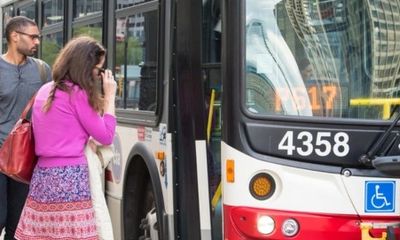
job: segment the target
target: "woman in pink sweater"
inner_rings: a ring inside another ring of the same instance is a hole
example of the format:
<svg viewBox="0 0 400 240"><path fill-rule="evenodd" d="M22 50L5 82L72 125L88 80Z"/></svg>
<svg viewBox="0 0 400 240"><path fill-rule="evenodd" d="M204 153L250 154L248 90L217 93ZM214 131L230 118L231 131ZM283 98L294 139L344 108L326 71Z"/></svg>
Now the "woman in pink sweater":
<svg viewBox="0 0 400 240"><path fill-rule="evenodd" d="M36 149L36 153L39 159L31 181L29 194L22 213L16 233L16 238L21 240L28 239L32 240L59 239L98 239L95 223L94 211L92 205L88 177L88 170L87 163L84 153L84 148L90 136L103 145L111 144L114 137L116 124L114 100L115 102L116 85L110 70L102 70L105 59L105 50L95 39L88 37L79 37L72 40L62 49L53 66L53 81L45 85L38 91L33 108L32 118ZM100 92L103 87L104 95Z"/></svg>

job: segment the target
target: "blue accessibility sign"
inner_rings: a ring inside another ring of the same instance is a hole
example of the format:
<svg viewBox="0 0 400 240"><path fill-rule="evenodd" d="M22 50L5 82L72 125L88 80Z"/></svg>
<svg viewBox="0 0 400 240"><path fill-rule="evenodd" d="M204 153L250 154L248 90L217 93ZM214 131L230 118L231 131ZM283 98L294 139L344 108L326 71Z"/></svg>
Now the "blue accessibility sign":
<svg viewBox="0 0 400 240"><path fill-rule="evenodd" d="M396 182L394 181L365 181L365 212L395 212L395 204Z"/></svg>

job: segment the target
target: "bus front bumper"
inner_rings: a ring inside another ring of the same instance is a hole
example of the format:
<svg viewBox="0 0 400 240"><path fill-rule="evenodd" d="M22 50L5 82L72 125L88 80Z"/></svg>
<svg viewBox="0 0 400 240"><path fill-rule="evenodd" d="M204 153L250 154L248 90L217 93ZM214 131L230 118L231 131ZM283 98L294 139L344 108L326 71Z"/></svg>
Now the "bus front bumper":
<svg viewBox="0 0 400 240"><path fill-rule="evenodd" d="M314 239L333 240L341 239L352 240L400 240L400 230L399 226L400 220L400 216L375 216L361 217L357 215L350 215L323 213L316 213L298 212L242 207L224 205L224 239L234 240L239 239L288 239L287 230L293 230L293 226L287 225L289 219L293 224L293 219L297 224L297 232L289 239L304 240ZM266 216L273 220L267 223L270 232L265 233L265 223L260 224L259 219Z"/></svg>

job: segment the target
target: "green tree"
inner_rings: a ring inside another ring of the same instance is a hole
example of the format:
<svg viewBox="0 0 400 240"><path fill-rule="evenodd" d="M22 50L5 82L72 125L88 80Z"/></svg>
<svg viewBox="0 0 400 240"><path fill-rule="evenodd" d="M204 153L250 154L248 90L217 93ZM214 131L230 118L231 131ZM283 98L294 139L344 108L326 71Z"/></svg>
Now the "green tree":
<svg viewBox="0 0 400 240"><path fill-rule="evenodd" d="M90 36L97 40L97 41L102 42L102 28L97 26L82 26L73 29L73 36L86 35Z"/></svg>
<svg viewBox="0 0 400 240"><path fill-rule="evenodd" d="M127 40L127 49L125 49L125 41L121 42L117 42L116 47L116 65L138 65L139 63L143 61L143 50L141 42L136 38L130 36ZM127 63L125 64L125 54L127 54Z"/></svg>
<svg viewBox="0 0 400 240"><path fill-rule="evenodd" d="M52 39L43 39L41 43L42 51L42 59L51 66L54 64L55 59L57 56L61 48L61 47L57 42L56 40Z"/></svg>

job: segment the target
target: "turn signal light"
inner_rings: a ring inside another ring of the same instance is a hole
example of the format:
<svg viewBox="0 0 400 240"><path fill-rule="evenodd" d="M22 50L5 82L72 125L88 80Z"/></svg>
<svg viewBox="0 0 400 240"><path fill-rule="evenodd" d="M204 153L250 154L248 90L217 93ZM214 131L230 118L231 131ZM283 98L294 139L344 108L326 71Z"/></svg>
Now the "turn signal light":
<svg viewBox="0 0 400 240"><path fill-rule="evenodd" d="M251 195L255 198L259 200L265 200L272 196L275 190L275 182L271 175L270 175L266 173L258 173L251 179L249 187Z"/></svg>
<svg viewBox="0 0 400 240"><path fill-rule="evenodd" d="M234 182L235 176L235 169L234 160L230 159L229 159L227 160L226 161L226 181L232 183Z"/></svg>

